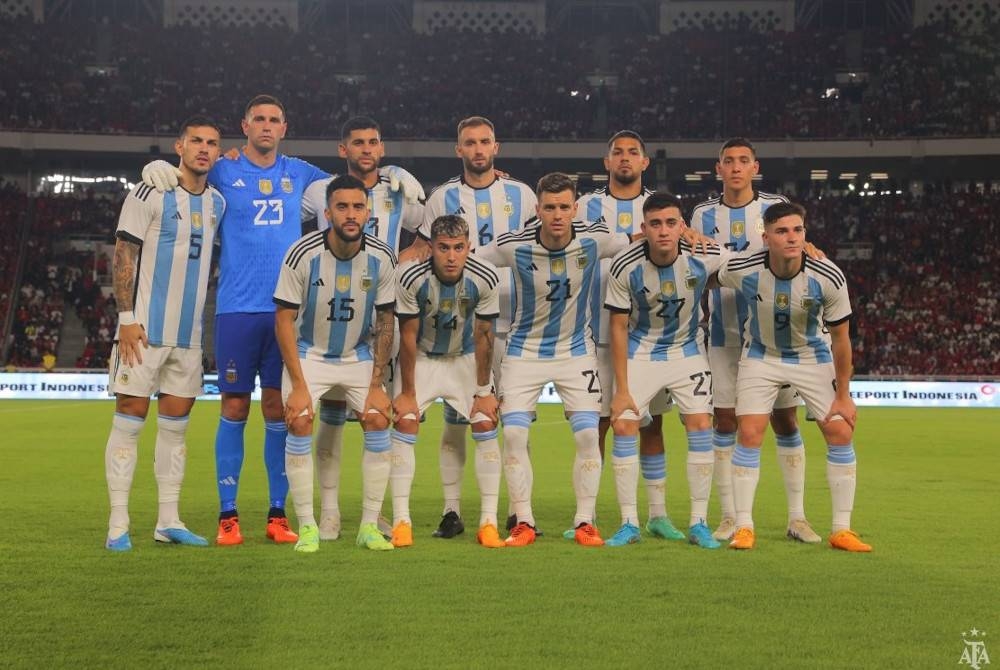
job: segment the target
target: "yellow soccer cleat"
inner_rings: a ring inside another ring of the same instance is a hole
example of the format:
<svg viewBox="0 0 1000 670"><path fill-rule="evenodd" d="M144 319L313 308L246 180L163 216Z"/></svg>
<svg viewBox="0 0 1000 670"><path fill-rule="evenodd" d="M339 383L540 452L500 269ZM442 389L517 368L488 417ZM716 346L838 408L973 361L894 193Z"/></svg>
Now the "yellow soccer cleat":
<svg viewBox="0 0 1000 670"><path fill-rule="evenodd" d="M754 548L755 544L755 538L754 529L750 527L738 527L735 531L733 538L729 544L730 548L738 550L749 550Z"/></svg>
<svg viewBox="0 0 1000 670"><path fill-rule="evenodd" d="M477 534L477 542L481 545L487 548L502 548L506 546L505 542L500 538L497 526L489 523L481 526Z"/></svg>
<svg viewBox="0 0 1000 670"><path fill-rule="evenodd" d="M844 529L831 534L829 538L829 543L832 548L850 552L855 552L866 553L872 551L872 546L861 541L857 533L852 530Z"/></svg>
<svg viewBox="0 0 1000 670"><path fill-rule="evenodd" d="M391 535L391 542L393 546L397 548L413 546L413 535L411 522L401 521L392 528Z"/></svg>

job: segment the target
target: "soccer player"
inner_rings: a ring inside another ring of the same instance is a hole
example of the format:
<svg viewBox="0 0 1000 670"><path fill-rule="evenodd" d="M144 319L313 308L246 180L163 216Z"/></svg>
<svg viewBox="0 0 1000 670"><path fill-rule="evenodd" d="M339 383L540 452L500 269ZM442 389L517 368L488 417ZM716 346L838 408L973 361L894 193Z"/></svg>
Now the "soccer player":
<svg viewBox="0 0 1000 670"><path fill-rule="evenodd" d="M531 466L527 447L530 422L540 393L546 383L553 382L561 398L573 431L577 454L572 472L577 505L574 521L576 543L595 547L604 543L593 523L601 471L598 431L601 389L589 324L589 301L601 258L610 258L627 246L630 236L611 233L605 225L586 226L573 221L576 213L576 184L565 174L553 173L540 178L537 188L537 224L499 237L495 242L477 249L477 255L499 266L514 269L515 313L501 366L500 385L505 442L504 469L517 523L506 541L509 546L524 546L535 541L535 522L531 506Z"/></svg>
<svg viewBox="0 0 1000 670"><path fill-rule="evenodd" d="M116 233L117 238L113 264L113 287L119 311L118 337L111 356L109 388L116 396L116 409L105 453L106 476L111 508L106 546L111 551L130 551L128 500L138 458L138 440L148 413L150 394L159 393L154 469L158 487L159 510L154 535L155 541L205 547L209 542L187 529L179 516L178 503L185 470L188 417L196 397L202 392L202 322L214 236L227 204L220 193L207 184L207 175L220 154L220 130L213 120L195 115L182 124L174 147L180 159L180 189L162 195L144 184L134 187L123 203Z"/></svg>
<svg viewBox="0 0 1000 670"><path fill-rule="evenodd" d="M235 545L243 542L236 501L244 454L244 433L250 409L250 399L258 374L261 382L261 409L265 423L264 458L268 478L270 506L267 517L267 537L278 543L296 542L297 536L290 530L284 507L289 485L285 473L285 443L287 435L281 397L281 357L274 334L275 312L271 300L284 253L302 235L301 213L303 192L310 183L330 177L327 173L302 160L281 154L277 149L287 130L284 106L276 97L258 94L247 104L241 126L248 142L236 159L218 161L209 175L209 183L222 192L229 204L229 214L220 224L219 282L216 303L215 342L222 402L215 446L217 481L220 503L219 525L216 540L218 545ZM143 181L159 190L170 190L176 183L176 168L162 161L154 161L143 168ZM423 193L410 175L396 175L412 197Z"/></svg>
<svg viewBox="0 0 1000 670"><path fill-rule="evenodd" d="M393 544L398 547L412 545L412 528L409 511L409 496L414 474L413 446L416 442L420 416L436 398L443 397L471 426L476 445L476 474L482 498L477 542L487 548L501 548L505 545L498 532L497 513L501 472L501 455L497 437L498 405L491 382L494 340L493 324L499 313L499 275L493 264L470 255L469 226L461 216L443 215L431 222L431 259L399 268L396 312L400 322L400 342L394 411L397 426L392 439Z"/></svg>
<svg viewBox="0 0 1000 670"><path fill-rule="evenodd" d="M851 308L845 276L831 261L808 258L805 253L805 210L797 204L777 203L764 212L764 250L745 253L724 262L717 274L717 284L737 290L750 307L746 332L749 341L740 357L737 393L738 440L733 455L733 488L737 527L730 545L733 549L753 549L755 542L752 508L759 474L760 448L775 400L784 385L789 385L799 393L815 416L825 418L817 422L827 444L827 476L834 508L830 546L846 551L867 552L872 549L851 528L857 466L852 437L858 412L848 390L852 371L852 350L848 332ZM827 344L822 331L825 323L833 344Z"/></svg>
<svg viewBox="0 0 1000 670"><path fill-rule="evenodd" d="M511 178L498 176L493 166L500 149L492 121L480 116L472 116L461 121L457 128L456 154L463 162L463 173L432 191L426 203L423 223L414 245L403 254L403 259L425 258L429 249L432 222L439 216L452 214L466 217L471 229L470 242L472 248L489 244L502 234L517 230L527 221L535 216L537 198L529 185ZM466 425L455 410L445 404L445 423L440 449L440 471L444 493L443 517L434 536L449 539L464 531L460 505L462 481L466 456ZM502 389L500 362L510 325L512 309L512 276L510 270L501 270L500 275L500 315L495 324L496 342L493 370L495 384Z"/></svg>
<svg viewBox="0 0 1000 670"><path fill-rule="evenodd" d="M414 233L423 221L423 204L405 197L403 191L391 189L390 176L378 170L386 152L378 123L369 117L353 117L343 124L338 151L340 157L345 159L348 174L362 180L367 188L370 217L365 227L366 234L377 237L398 254L402 230ZM341 526L339 503L340 466L342 451L344 426L347 419L346 406L342 400L322 399L320 407L320 420L316 438L316 466L320 487L321 511L319 526L321 540L334 540L339 537ZM325 230L329 224L323 213L326 207L326 188L332 177L312 183L306 190L302 202L303 220L317 218L319 230Z"/></svg>
<svg viewBox="0 0 1000 670"><path fill-rule="evenodd" d="M713 375L714 403L714 422L713 445L716 459L714 477L720 501L722 519L713 536L722 542L731 539L735 526L732 475L732 455L736 437L737 373L743 335L742 329L750 307L737 292L725 288L712 291L710 298L709 348L708 353ZM693 210L690 225L695 231L722 242L725 248L734 252L754 251L762 248L763 217L769 207L788 201L783 196L754 191L752 179L760 170L753 145L745 138L733 138L723 144L715 169L723 183L722 196L698 204ZM796 417L799 398L791 387L785 387L776 396L771 422L776 437L778 457L784 480L788 510L787 537L797 541L813 543L822 541L806 520L804 508L805 452Z"/></svg>
<svg viewBox="0 0 1000 670"><path fill-rule="evenodd" d="M364 431L362 519L356 543L374 550L393 549L376 525L390 471L390 399L384 387L392 349L395 291L394 272L396 261L394 252L380 240L363 232L369 218L367 187L362 181L347 175L335 179L327 186L329 204L324 212L331 229L307 234L287 250L274 294L276 309L276 335L284 364L282 383L285 419L289 428L285 458L292 499L300 527L295 551L310 553L318 550L320 538L313 511L313 465L311 441L314 408L320 397L337 388L360 419ZM373 346L370 337L373 313L375 333Z"/></svg>
<svg viewBox="0 0 1000 670"><path fill-rule="evenodd" d="M614 436L612 461L623 526L606 542L610 546L622 546L640 541L636 496L639 465L638 443L639 421L653 400L669 393L680 409L688 440L687 471L691 502L688 539L691 543L711 550L720 546L705 523L712 480L711 390L712 377L699 330L701 301L710 275L718 269L721 259L718 248L697 257L680 247L685 225L677 197L666 193L653 193L644 202L641 229L646 238L635 242L612 260L604 306L610 313L610 351L613 364L614 392L610 406ZM611 394L611 379L604 379L606 393Z"/></svg>

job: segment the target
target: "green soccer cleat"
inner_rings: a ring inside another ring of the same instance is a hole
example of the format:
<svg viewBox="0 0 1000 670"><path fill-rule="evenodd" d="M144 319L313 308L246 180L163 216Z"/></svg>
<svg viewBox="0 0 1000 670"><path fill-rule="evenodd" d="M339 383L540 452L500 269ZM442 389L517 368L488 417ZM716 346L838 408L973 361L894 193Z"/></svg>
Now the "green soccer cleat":
<svg viewBox="0 0 1000 670"><path fill-rule="evenodd" d="M672 540L684 540L688 537L673 525L669 518L665 516L660 516L649 519L645 527L648 532L655 537Z"/></svg>
<svg viewBox="0 0 1000 670"><path fill-rule="evenodd" d="M318 551L320 539L318 526L314 524L306 524L299 527L298 539L295 544L294 551L302 553L314 553Z"/></svg>
<svg viewBox="0 0 1000 670"><path fill-rule="evenodd" d="M381 551L393 550L395 547L384 537L375 523L365 523L360 526L356 541L358 546L362 546L372 550Z"/></svg>

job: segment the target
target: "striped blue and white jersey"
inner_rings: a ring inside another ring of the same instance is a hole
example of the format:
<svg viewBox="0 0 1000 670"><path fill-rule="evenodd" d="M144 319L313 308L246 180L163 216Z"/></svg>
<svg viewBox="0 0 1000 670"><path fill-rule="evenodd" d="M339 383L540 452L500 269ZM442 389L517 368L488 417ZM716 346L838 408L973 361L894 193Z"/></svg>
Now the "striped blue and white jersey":
<svg viewBox="0 0 1000 670"><path fill-rule="evenodd" d="M221 247L219 265L220 269L216 313L257 313L273 311L272 298L285 252L301 237L301 200L306 187L315 181L329 177L327 173L305 161L279 154L274 164L266 168L257 166L242 154L235 160L219 159L209 174L209 182L225 196L228 206L226 217L221 222L219 235Z"/></svg>
<svg viewBox="0 0 1000 670"><path fill-rule="evenodd" d="M395 254L383 241L365 234L359 252L349 259L336 258L330 249L326 233L317 231L303 237L289 249L285 257L273 298L274 303L280 306L298 310L296 322L299 358L329 362L352 362L372 359L369 334L375 309L391 309L395 300Z"/></svg>
<svg viewBox="0 0 1000 670"><path fill-rule="evenodd" d="M833 362L829 340L822 331L825 324L836 325L850 318L852 312L845 276L835 264L827 259L815 260L803 255L803 268L793 277L785 279L777 277L770 269L767 249L756 252L742 254L727 259L720 268L718 278L721 285L735 289L748 306L749 317L745 329L744 358L771 360L794 364L815 364Z"/></svg>
<svg viewBox="0 0 1000 670"><path fill-rule="evenodd" d="M484 246L494 241L502 234L519 230L524 223L536 215L537 198L530 186L518 180L509 178L497 178L486 188L475 188L465 183L464 179L460 174L432 191L425 204L424 219L418 234L430 241L432 222L439 216L452 214L461 216L469 223L471 247ZM500 315L496 323L496 331L501 334L508 333L514 306L512 300L512 276L510 271L501 271L500 298Z"/></svg>
<svg viewBox="0 0 1000 670"><path fill-rule="evenodd" d="M719 269L722 262L722 252L718 249L710 249L704 254L693 255L684 247L670 266L658 266L649 258L649 244L644 240L637 240L612 260L605 303L606 310L629 314L628 345L628 359L662 361L690 357L704 352L700 335L701 303L709 275Z"/></svg>
<svg viewBox="0 0 1000 670"><path fill-rule="evenodd" d="M763 214L773 204L789 201L784 196L755 191L753 200L743 207L734 208L725 205L720 197L713 198L699 204L694 208L689 225L694 230L719 242L724 248L736 253L759 250L764 247L762 237L764 231ZM716 289L711 292L710 305L709 344L714 347L736 347L742 345L742 334L748 311L748 305L740 301L737 293L726 289Z"/></svg>
<svg viewBox="0 0 1000 670"><path fill-rule="evenodd" d="M408 264L397 269L396 315L400 318L419 318L417 345L420 350L431 356L475 353L474 326L476 319L495 320L499 314L499 275L495 266L484 260L469 255L462 275L456 282L449 284L442 282L434 272L431 259L418 263Z"/></svg>
<svg viewBox="0 0 1000 670"><path fill-rule="evenodd" d="M141 184L133 188L123 203L116 232L118 237L141 245L135 288L134 305L135 318L145 329L150 344L186 348L201 348L203 316L213 246L218 228L226 209L226 201L218 191L210 186L200 194L192 194L181 187L163 194L150 187Z"/></svg>
<svg viewBox="0 0 1000 670"><path fill-rule="evenodd" d="M612 195L606 186L579 198L577 202L577 216L589 224L603 223L613 232L632 234L640 232L643 217L642 206L652 191L644 187L639 195L630 199L619 199ZM608 312L603 307L607 289L607 280L611 259L601 260L599 282L595 282L591 300L592 332L595 342L601 345L608 345Z"/></svg>
<svg viewBox="0 0 1000 670"><path fill-rule="evenodd" d="M494 242L477 250L476 254L496 265L513 269L516 307L507 341L506 355L525 359L565 359L594 353L594 344L590 330L590 299L601 259L612 257L629 245L629 236L622 234L613 234L602 224L591 226L576 221L572 226L573 237L566 247L557 251L547 249L540 241L541 226L531 223L523 230L502 235Z"/></svg>
<svg viewBox="0 0 1000 670"><path fill-rule="evenodd" d="M402 190L393 192L389 187L389 178L380 174L378 182L368 190L369 219L363 231L385 242L395 253L399 254L399 243L402 229L415 233L423 220L424 208L423 204L407 202ZM323 213L327 205L326 192L327 187L334 177L313 182L306 190L302 202L302 220L308 220L316 217L319 231L326 230L331 226Z"/></svg>

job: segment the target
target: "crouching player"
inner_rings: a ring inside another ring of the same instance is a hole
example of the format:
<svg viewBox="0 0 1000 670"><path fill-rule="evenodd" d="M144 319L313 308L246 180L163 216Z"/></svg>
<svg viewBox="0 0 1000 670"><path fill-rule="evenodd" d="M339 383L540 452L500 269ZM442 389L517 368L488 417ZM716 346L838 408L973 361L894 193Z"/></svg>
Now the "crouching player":
<svg viewBox="0 0 1000 670"><path fill-rule="evenodd" d="M759 474L760 448L776 396L783 385L791 385L805 401L811 413L824 419L817 421L827 444L827 477L832 496L833 520L829 543L833 548L855 552L871 552L871 546L861 541L850 526L856 483L856 459L852 441L857 411L848 389L852 370L852 353L848 330L852 309L844 275L830 260L816 260L805 256L805 209L792 203L777 203L764 212L764 250L729 258L717 272L718 285L737 289L750 306L745 345L739 365L736 407L739 437L732 459L736 530L730 546L735 549L753 549L755 540L752 510ZM825 322L833 343L828 345L821 330Z"/></svg>
<svg viewBox="0 0 1000 670"><path fill-rule="evenodd" d="M276 335L284 364L282 387L288 433L285 452L286 470L300 531L295 551L310 553L319 549L319 532L313 509L313 466L311 439L315 406L321 396L334 389L343 394L349 407L359 415L364 433L362 520L356 543L374 550L394 549L376 528L390 469L390 400L385 389L393 341L396 256L386 244L362 231L369 220L368 197L364 183L353 176L340 176L328 184L326 217L331 228L308 234L290 247L285 256L274 295L276 306ZM374 338L369 337L375 313Z"/></svg>
<svg viewBox="0 0 1000 670"><path fill-rule="evenodd" d="M499 314L499 274L491 263L470 256L469 225L459 216L444 214L431 222L430 259L401 267L398 271L396 312L400 322L400 345L394 411L397 426L392 437L392 468L390 478L393 502L393 544L398 547L412 545L412 528L409 511L409 498L414 472L414 451L420 416L435 399L440 397L471 423L476 449L476 474L481 494L481 510L477 542L490 549L506 546L498 533L497 512L501 471L501 456L497 437L498 403L490 381L494 342L493 325Z"/></svg>

